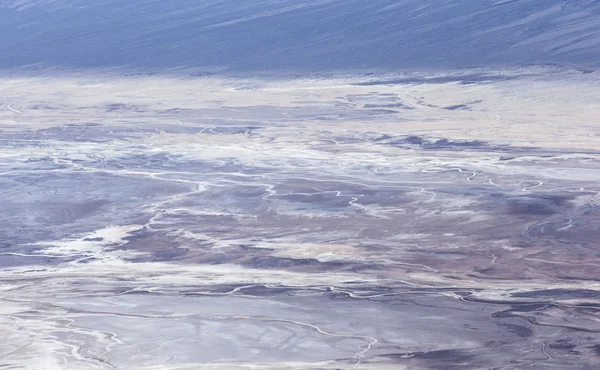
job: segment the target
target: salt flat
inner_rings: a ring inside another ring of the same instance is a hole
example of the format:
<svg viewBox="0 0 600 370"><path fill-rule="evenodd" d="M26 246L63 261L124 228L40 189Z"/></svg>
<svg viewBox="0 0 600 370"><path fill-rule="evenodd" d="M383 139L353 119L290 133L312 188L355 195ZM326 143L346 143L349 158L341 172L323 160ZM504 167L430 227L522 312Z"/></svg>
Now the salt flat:
<svg viewBox="0 0 600 370"><path fill-rule="evenodd" d="M168 74L144 76L84 72L5 75L0 82L0 189L2 193L0 299L0 365L13 369L308 369L522 369L594 369L600 354L598 242L600 132L596 124L600 110L600 85L595 74L548 66L514 69L411 74L346 74L297 77L199 76Z"/></svg>
<svg viewBox="0 0 600 370"><path fill-rule="evenodd" d="M166 370L189 369L597 369L600 356L599 210L600 192L600 82L598 78L600 35L600 2L593 0L186 0L170 1L0 0L0 339L0 369L143 369Z"/></svg>

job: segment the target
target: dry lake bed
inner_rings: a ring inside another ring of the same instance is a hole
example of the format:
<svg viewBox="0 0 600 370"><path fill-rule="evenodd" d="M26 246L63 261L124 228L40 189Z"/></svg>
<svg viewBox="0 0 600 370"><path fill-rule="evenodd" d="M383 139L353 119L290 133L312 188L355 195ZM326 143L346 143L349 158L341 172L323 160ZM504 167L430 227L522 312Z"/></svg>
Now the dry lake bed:
<svg viewBox="0 0 600 370"><path fill-rule="evenodd" d="M597 74L543 67L517 70L463 70L450 73L360 75L260 78L168 75L50 74L2 76L0 82L0 369L446 369L599 369L600 359L600 84Z"/></svg>

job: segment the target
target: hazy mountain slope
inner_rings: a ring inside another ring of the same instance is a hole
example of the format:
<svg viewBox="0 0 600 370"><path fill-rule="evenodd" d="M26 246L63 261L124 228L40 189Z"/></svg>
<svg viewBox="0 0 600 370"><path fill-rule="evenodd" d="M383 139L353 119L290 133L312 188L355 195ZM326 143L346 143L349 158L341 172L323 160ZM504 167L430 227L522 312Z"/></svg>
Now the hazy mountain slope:
<svg viewBox="0 0 600 370"><path fill-rule="evenodd" d="M206 67L228 67L238 70L276 69L311 70L359 68L396 68L465 67L495 64L519 64L548 62L569 63L590 67L599 65L600 45L600 2L595 0L261 0L99 0L95 1L73 0L0 0L0 68L15 67L41 62L62 67L89 68L119 66L159 69L181 66Z"/></svg>

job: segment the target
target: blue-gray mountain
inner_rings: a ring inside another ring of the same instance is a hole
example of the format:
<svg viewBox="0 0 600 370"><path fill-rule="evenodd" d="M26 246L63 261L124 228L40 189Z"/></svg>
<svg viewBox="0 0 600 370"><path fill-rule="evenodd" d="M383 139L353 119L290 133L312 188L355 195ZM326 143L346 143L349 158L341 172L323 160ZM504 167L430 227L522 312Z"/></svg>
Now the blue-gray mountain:
<svg viewBox="0 0 600 370"><path fill-rule="evenodd" d="M0 68L11 68L39 64L69 68L121 67L154 70L162 70L176 67L195 68L223 67L240 71L248 70L313 71L349 69L398 69L451 68L555 63L594 69L599 64L600 34L600 2L595 0L279 0L166 0L158 1L130 0L126 1L108 0L89 1L81 0L0 0Z"/></svg>

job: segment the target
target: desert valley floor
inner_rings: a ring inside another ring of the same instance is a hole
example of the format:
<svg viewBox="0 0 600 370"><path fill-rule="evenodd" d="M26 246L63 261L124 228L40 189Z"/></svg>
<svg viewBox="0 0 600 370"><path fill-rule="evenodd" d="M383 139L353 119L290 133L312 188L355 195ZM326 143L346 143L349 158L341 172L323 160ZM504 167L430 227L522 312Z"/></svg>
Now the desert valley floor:
<svg viewBox="0 0 600 370"><path fill-rule="evenodd" d="M547 67L503 71L475 70L425 74L352 75L267 78L155 75L71 75L3 76L0 82L0 339L0 369L597 369L600 359L600 85L596 73Z"/></svg>

